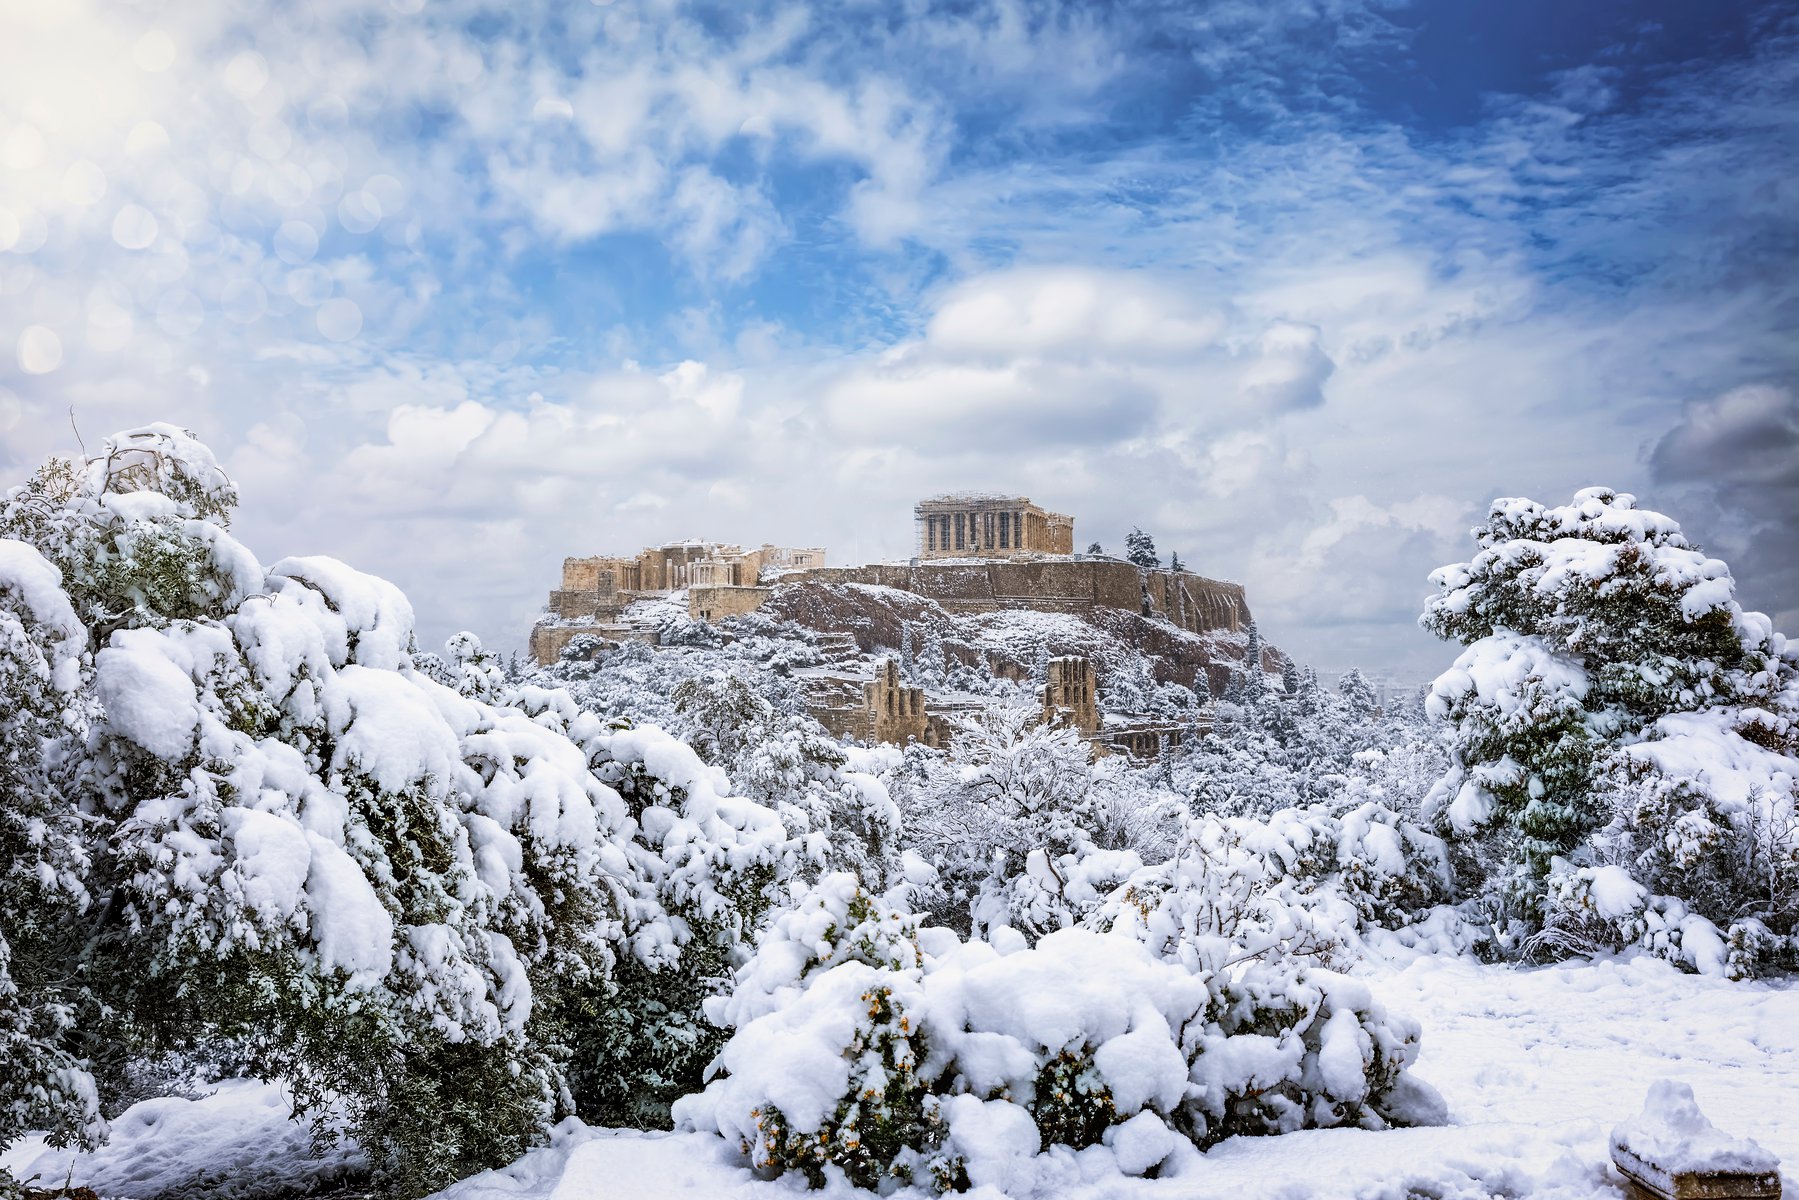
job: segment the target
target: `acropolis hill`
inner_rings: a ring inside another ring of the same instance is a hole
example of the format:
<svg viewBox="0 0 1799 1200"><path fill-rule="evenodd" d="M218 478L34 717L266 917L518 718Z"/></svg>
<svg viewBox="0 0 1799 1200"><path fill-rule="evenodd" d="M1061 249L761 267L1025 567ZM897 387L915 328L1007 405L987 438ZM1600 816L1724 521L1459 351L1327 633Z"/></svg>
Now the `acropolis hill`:
<svg viewBox="0 0 1799 1200"><path fill-rule="evenodd" d="M549 595L548 618L534 629L530 650L539 663L553 662L571 638L598 625L614 635L636 637L637 632L619 622L625 608L639 600L686 590L689 613L696 620L715 621L761 609L778 589L806 583L865 584L894 588L932 599L952 612L987 612L1009 609L1086 613L1101 607L1163 617L1187 631L1238 630L1250 617L1242 586L1179 570L1143 570L1120 558L1073 554L1073 517L1044 511L1025 498L967 494L922 500L915 508L915 554L909 562L846 567L826 567L824 549L763 546L751 551L729 544L690 540L646 548L632 557L565 558L560 588Z"/></svg>
<svg viewBox="0 0 1799 1200"><path fill-rule="evenodd" d="M659 626L641 602L685 598L689 618L715 625L755 613L799 624L866 656L894 652L905 638L904 628L989 614L1060 614L1123 640L1155 658L1157 681L1192 685L1202 672L1208 690L1223 688L1250 616L1242 586L1175 569L1143 569L1121 558L1074 553L1074 518L1042 509L1024 497L965 492L922 500L914 508L913 555L906 561L849 567L827 566L823 548L743 547L694 539L649 547L635 555L565 559L561 587L550 594L547 614L532 631L530 651L539 663L553 663L574 638L589 634L607 642L659 640ZM855 707L857 689L879 684L879 665L864 663L843 673L841 708ZM996 674L1016 676L1020 665L1003 654L981 654L957 644L954 652ZM877 722L866 715L851 736L873 736ZM827 680L808 680L808 686L823 697ZM890 703L903 716L908 701L902 694ZM1056 652L1083 656L1084 648L1070 644ZM1093 665L1061 669L1094 672Z"/></svg>

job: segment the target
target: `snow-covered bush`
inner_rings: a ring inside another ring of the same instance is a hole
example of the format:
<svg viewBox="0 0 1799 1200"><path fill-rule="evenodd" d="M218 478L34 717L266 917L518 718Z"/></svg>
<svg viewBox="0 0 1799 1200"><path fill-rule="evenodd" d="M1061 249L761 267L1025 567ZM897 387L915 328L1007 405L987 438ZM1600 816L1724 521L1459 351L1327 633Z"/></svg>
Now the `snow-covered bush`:
<svg viewBox="0 0 1799 1200"><path fill-rule="evenodd" d="M1310 957L1324 964L1351 959L1369 929L1401 929L1449 897L1446 849L1438 838L1377 804L1366 803L1335 814L1324 806L1280 811L1263 820L1202 814L1190 820L1172 858L1136 871L1088 920L1092 926L1135 935L1159 955L1198 971L1218 971L1222 962L1278 952L1279 957Z"/></svg>
<svg viewBox="0 0 1799 1200"><path fill-rule="evenodd" d="M710 1007L712 1017L736 1030L718 1058L719 1079L674 1107L678 1124L721 1133L766 1173L799 1172L817 1186L838 1170L859 1186L1007 1187L1028 1178L1035 1155L1103 1148L1120 1170L1139 1175L1227 1136L1346 1124L1374 1127L1433 1116L1432 1094L1402 1073L1416 1051L1417 1027L1385 1014L1359 983L1270 950L1196 971L1125 934L1074 928L1047 933L1030 947L1016 930L998 929L992 941L963 941L949 930L922 927L838 874L774 923L729 996Z"/></svg>
<svg viewBox="0 0 1799 1200"><path fill-rule="evenodd" d="M797 868L799 849L773 810L732 793L723 769L703 763L693 748L654 726L634 728L581 711L567 693L527 686L511 699L537 722L576 741L594 778L619 798L628 818L611 845L611 878L622 906L622 942L604 994L585 993L559 1015L559 1028L573 1050L567 1073L577 1109L592 1122L653 1127L666 1125L670 1101L696 1087L721 1038L701 1014L701 1006L749 954L749 938Z"/></svg>
<svg viewBox="0 0 1799 1200"><path fill-rule="evenodd" d="M1115 882L1141 863L1132 853L1107 853L1095 845L1092 834L1104 803L1088 748L1072 728L1040 723L1037 706L1001 698L959 723L947 755L918 751L909 755L907 772L897 781L909 844L938 868L949 902L942 916L958 926L981 930L1006 924L1032 936L1074 923L1099 898L1109 880Z"/></svg>
<svg viewBox="0 0 1799 1200"><path fill-rule="evenodd" d="M77 1138L97 1130L83 1056L106 1091L145 1049L231 1045L257 1074L286 1081L300 1109L332 1129L342 1116L393 1192L416 1195L478 1166L515 1158L568 1103L573 1036L622 989L619 965L669 959L668 949L696 939L726 956L695 974L709 982L728 971L733 936L779 879L785 835L772 811L688 786L698 802L662 808L637 785L660 771L684 787L686 763L659 766L647 733L621 752L592 719L579 740L515 699L472 638L452 643L448 687L414 665L410 604L393 586L328 559L286 559L266 569L224 529L234 493L207 451L184 432L159 425L115 437L90 464L52 463L8 496L0 517L0 589L0 683L25 702L0 716L9 804L2 819L6 1016L0 1019L2 1137L29 1121ZM628 799L595 773L606 765Z"/></svg>
<svg viewBox="0 0 1799 1200"><path fill-rule="evenodd" d="M1730 969L1741 972L1791 957L1799 904L1799 824L1793 816L1799 777L1799 652L1760 615L1739 608L1728 567L1691 546L1674 521L1606 488L1589 488L1560 508L1521 499L1497 499L1475 536L1482 549L1472 561L1441 568L1422 625L1469 647L1433 685L1428 708L1452 733L1452 763L1429 797L1427 813L1457 852L1458 869L1494 917L1501 948L1593 945L1621 946L1644 939L1690 965L1724 966L1724 957L1690 950L1694 939L1739 947ZM1590 868L1618 865L1648 898L1636 917L1591 904ZM1644 911L1686 927L1687 951L1667 951L1681 938L1646 932ZM1694 920L1717 926L1701 935Z"/></svg>
<svg viewBox="0 0 1799 1200"><path fill-rule="evenodd" d="M730 1079L675 1105L676 1121L712 1128L734 1139L759 1169L775 1173L794 1170L819 1187L833 1166L859 1186L874 1188L884 1182L950 1182L949 1167L940 1154L944 1131L936 1097L920 1076L916 1036L923 964L916 919L881 903L846 872L826 877L772 923L728 994L709 1001L706 1015L722 1030L738 1029L717 1060Z"/></svg>
<svg viewBox="0 0 1799 1200"><path fill-rule="evenodd" d="M673 697L685 738L705 760L725 767L741 793L775 809L802 846L809 879L837 869L857 873L871 889L885 890L898 860L900 815L884 784L872 775L848 769L847 752L811 716L782 711L733 672L714 670L681 683Z"/></svg>
<svg viewBox="0 0 1799 1200"><path fill-rule="evenodd" d="M72 933L89 901L85 878L89 864L81 815L63 799L73 765L60 754L83 738L86 713L80 696L87 635L62 589L60 572L27 543L0 539L0 1147L28 1130L48 1130L60 1145L72 1139L86 1143L104 1133L94 1082L68 1047L78 1009L87 1007L75 981L62 969L71 952Z"/></svg>

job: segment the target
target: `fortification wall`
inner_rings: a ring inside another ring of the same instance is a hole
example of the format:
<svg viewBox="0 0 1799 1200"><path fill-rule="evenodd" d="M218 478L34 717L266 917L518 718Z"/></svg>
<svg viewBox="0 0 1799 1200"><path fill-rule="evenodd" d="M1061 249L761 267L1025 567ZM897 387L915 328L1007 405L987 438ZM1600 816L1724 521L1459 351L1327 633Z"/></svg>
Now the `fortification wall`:
<svg viewBox="0 0 1799 1200"><path fill-rule="evenodd" d="M1238 631L1250 618L1243 588L1238 584L1209 579L1184 571L1155 570L1146 573L1130 563L1107 560L1069 560L977 563L876 564L863 567L831 567L787 574L781 582L857 583L893 587L931 599L951 612L978 613L1015 609L1089 614L1096 608L1109 608L1145 615L1159 615L1189 632Z"/></svg>
<svg viewBox="0 0 1799 1200"><path fill-rule="evenodd" d="M712 622L757 611L772 592L768 587L722 585L690 587L688 593L689 614L695 619Z"/></svg>

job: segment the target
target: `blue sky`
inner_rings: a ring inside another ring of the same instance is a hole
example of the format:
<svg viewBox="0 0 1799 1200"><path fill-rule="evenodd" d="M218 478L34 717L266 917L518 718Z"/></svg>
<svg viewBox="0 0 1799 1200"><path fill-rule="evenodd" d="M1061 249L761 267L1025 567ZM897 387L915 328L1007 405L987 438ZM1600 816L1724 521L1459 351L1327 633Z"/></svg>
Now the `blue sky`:
<svg viewBox="0 0 1799 1200"><path fill-rule="evenodd" d="M1330 670L1359 664L1426 678L1450 656L1412 627L1430 568L1469 554L1468 528L1496 494L1556 501L1601 482L1666 508L1735 567L1745 601L1799 627L1799 6L1762 4L1377 2L744 4L389 2L104 4L0 7L0 397L0 480L70 447L69 406L87 437L156 418L184 423L214 445L244 485L240 532L264 557L326 552L392 576L414 595L425 640L469 626L499 646L516 645L563 557L685 536L829 545L836 562L904 555L912 500L943 488L1016 489L1077 516L1077 538L1115 546L1139 524L1196 570L1244 581L1270 638Z"/></svg>

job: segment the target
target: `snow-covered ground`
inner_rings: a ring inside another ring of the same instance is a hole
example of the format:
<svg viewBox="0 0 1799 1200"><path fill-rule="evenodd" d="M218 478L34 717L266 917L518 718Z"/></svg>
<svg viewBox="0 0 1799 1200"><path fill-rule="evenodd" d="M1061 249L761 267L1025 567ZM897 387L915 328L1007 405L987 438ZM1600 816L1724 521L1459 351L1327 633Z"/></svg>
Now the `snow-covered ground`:
<svg viewBox="0 0 1799 1200"><path fill-rule="evenodd" d="M1447 957L1423 957L1404 965L1371 965L1366 975L1384 1003L1421 1019L1425 1036L1417 1073L1443 1091L1454 1121L1450 1127L1380 1132L1325 1130L1226 1142L1167 1179L1137 1180L1118 1175L1105 1148L1044 1156L1009 1190L1016 1196L1153 1200L1430 1197L1441 1200L1502 1196L1566 1200L1623 1195L1620 1178L1608 1165L1608 1133L1640 1110L1651 1083L1664 1077L1690 1084L1704 1113L1727 1133L1753 1138L1783 1160L1790 1188L1799 1178L1799 985L1731 982L1679 973L1663 962L1643 957L1522 970ZM150 1196L161 1190L245 1196L328 1180L333 1165L306 1161L304 1132L279 1120L284 1105L277 1089L237 1082L200 1101L157 1100L136 1107L115 1123L114 1143L96 1155L77 1157L73 1179L108 1196ZM443 1193L443 1200L559 1200L602 1195L612 1200L683 1196L764 1199L805 1193L801 1178L764 1183L741 1167L734 1148L707 1134L662 1135L588 1129L571 1120L558 1129L554 1143L509 1167L466 1180ZM14 1172L62 1183L70 1157L28 1140L0 1158ZM866 1195L839 1185L823 1196Z"/></svg>
<svg viewBox="0 0 1799 1200"><path fill-rule="evenodd" d="M110 1142L93 1155L48 1148L41 1138L28 1138L0 1154L0 1165L31 1186L56 1189L72 1178L72 1186L90 1186L103 1197L215 1197L221 1200L241 1200L270 1195L304 1195L327 1189L352 1175L360 1164L353 1148L339 1148L323 1158L312 1155L309 1126L292 1121L289 1098L278 1087L247 1080L232 1080L210 1086L195 1100L171 1097L142 1101L111 1122Z"/></svg>
<svg viewBox="0 0 1799 1200"><path fill-rule="evenodd" d="M1680 973L1659 960L1577 962L1531 970L1486 966L1465 958L1423 957L1406 966L1372 966L1368 978L1387 1005L1419 1016L1425 1031L1417 1074L1441 1089L1451 1108L1451 1127L1378 1132L1338 1129L1226 1141L1171 1178L1138 1181L1117 1175L1104 1149L1040 1157L1038 1178L1013 1194L1093 1200L1129 1197L1154 1200L1431 1197L1435 1200L1486 1200L1494 1196L1559 1200L1623 1196L1622 1178L1609 1166L1609 1131L1641 1110L1651 1082L1666 1077L1690 1083L1705 1114L1727 1132L1751 1137L1783 1160L1791 1187L1799 1172L1799 986L1732 983ZM601 1193L622 1200L683 1195L766 1199L805 1189L798 1178L763 1184L737 1164L737 1156L715 1138L695 1134L653 1135L586 1130L570 1122L553 1145L506 1169L471 1178L443 1194L443 1200L536 1200ZM864 1194L834 1187L825 1194Z"/></svg>

